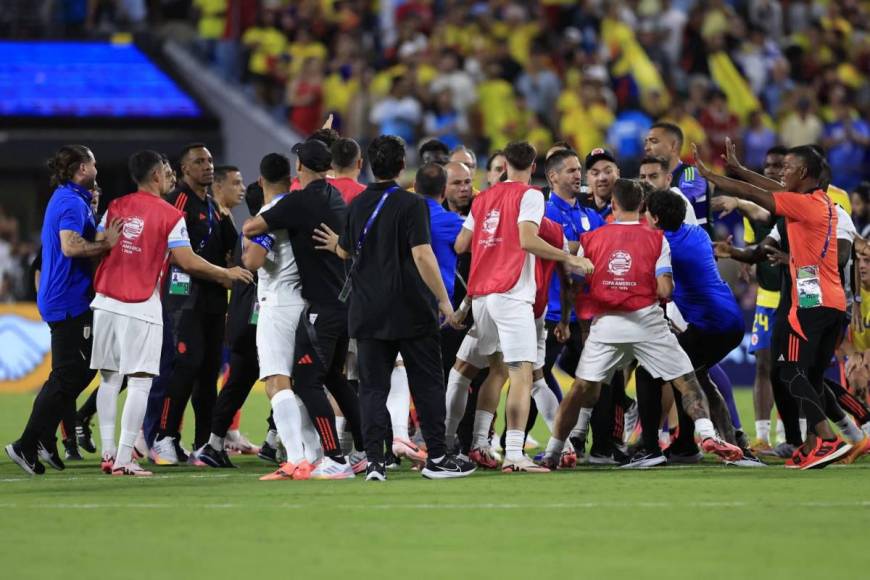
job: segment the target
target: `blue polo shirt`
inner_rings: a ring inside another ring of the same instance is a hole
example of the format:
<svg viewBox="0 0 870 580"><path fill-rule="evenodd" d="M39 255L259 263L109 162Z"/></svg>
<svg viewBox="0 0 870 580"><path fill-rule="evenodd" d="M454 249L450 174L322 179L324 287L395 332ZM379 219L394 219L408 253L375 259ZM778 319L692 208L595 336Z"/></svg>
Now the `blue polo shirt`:
<svg viewBox="0 0 870 580"><path fill-rule="evenodd" d="M68 181L54 191L46 209L41 235L42 249L42 267L37 302L39 312L46 322L56 322L80 315L89 309L89 304L93 297L92 282L93 270L90 258L69 258L63 255L61 248L60 231L69 230L76 232L88 241L94 241L96 232L95 219L90 207L91 195L88 189Z"/></svg>
<svg viewBox="0 0 870 580"><path fill-rule="evenodd" d="M708 230L713 225L708 223L710 217L709 202L707 195L708 185L706 179L702 177L695 167L681 163L680 162L672 174L672 185L679 188L692 205L696 215L699 225Z"/></svg>
<svg viewBox="0 0 870 580"><path fill-rule="evenodd" d="M677 231L663 232L670 246L674 285L673 300L686 322L704 331L712 333L722 333L745 330L742 312L731 290L721 277L714 257L709 237L705 230L699 226L682 224Z"/></svg>
<svg viewBox="0 0 870 580"><path fill-rule="evenodd" d="M570 241L579 241L580 235L604 225L605 221L595 209L582 206L577 200L573 205L551 192L545 208L545 216L562 226L565 237ZM553 276L549 291L546 321L559 322L561 316L560 283L559 276ZM576 315L572 310L570 318L572 322L576 321Z"/></svg>
<svg viewBox="0 0 870 580"><path fill-rule="evenodd" d="M431 198L425 197L429 210L430 218L431 242L448 295L452 298L454 290L456 269L457 255L454 248L455 241L462 228L463 218L457 214L444 209L438 202Z"/></svg>

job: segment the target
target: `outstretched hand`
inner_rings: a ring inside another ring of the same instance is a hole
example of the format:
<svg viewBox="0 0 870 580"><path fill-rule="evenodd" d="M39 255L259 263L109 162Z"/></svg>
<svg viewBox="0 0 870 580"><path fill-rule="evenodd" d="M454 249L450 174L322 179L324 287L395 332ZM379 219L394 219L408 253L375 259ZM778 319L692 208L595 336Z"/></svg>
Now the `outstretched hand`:
<svg viewBox="0 0 870 580"><path fill-rule="evenodd" d="M737 155L736 144L727 136L725 141L726 149L726 153L720 157L726 162L726 168L737 170L744 168Z"/></svg>
<svg viewBox="0 0 870 580"><path fill-rule="evenodd" d="M692 142L691 148L695 166L703 177L708 178L713 175L712 171L708 168L701 158L696 144Z"/></svg>
<svg viewBox="0 0 870 580"><path fill-rule="evenodd" d="M730 196L718 195L711 198L711 207L713 211L719 213L721 218L727 216L738 208L738 199Z"/></svg>
<svg viewBox="0 0 870 580"><path fill-rule="evenodd" d="M713 250L716 257L721 259L728 258L732 258L733 243L732 245L733 236L728 236L727 240L721 241L713 242Z"/></svg>

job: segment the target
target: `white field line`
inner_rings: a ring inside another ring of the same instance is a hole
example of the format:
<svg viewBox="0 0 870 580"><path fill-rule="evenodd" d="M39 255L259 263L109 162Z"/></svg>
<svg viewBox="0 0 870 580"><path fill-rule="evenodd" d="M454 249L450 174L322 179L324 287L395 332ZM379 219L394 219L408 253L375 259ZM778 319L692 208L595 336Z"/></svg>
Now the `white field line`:
<svg viewBox="0 0 870 580"><path fill-rule="evenodd" d="M225 503L215 504L198 504L187 502L183 504L153 503L46 503L32 504L0 503L0 509L92 510L115 509L139 509L143 510L162 509L237 509L246 510L261 509L276 510L308 508L369 511L398 510L531 510L550 509L559 510L612 509L616 508L631 509L662 509L685 508L718 509L771 507L830 508L870 508L870 500L847 502L778 502L774 504L759 502L633 502L591 502L569 503L515 504L504 503L454 504L355 504L315 505L293 504L262 504L258 505Z"/></svg>

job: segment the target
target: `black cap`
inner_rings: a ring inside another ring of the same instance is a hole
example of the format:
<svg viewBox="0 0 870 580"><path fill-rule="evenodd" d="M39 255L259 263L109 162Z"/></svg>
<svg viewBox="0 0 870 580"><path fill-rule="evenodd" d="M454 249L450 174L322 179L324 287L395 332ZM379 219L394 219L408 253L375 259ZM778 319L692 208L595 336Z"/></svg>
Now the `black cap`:
<svg viewBox="0 0 870 580"><path fill-rule="evenodd" d="M332 155L330 150L324 142L316 139L312 139L306 141L300 142L293 146L291 151L298 156L300 163L305 167L315 172L324 172L330 169L332 161Z"/></svg>
<svg viewBox="0 0 870 580"><path fill-rule="evenodd" d="M604 160L616 163L616 158L609 150L601 148L595 148L586 156L585 163L585 169L589 170L594 164L600 160Z"/></svg>

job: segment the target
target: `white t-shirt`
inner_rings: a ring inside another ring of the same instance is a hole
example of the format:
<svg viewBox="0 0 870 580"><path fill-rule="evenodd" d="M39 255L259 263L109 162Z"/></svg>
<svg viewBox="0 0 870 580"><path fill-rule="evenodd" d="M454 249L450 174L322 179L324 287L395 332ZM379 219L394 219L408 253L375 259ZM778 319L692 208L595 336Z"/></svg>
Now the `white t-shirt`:
<svg viewBox="0 0 870 580"><path fill-rule="evenodd" d="M535 256L527 251L519 279L512 289L502 294L511 298L524 301L530 303L534 303L536 290L535 271ZM539 226L543 218L545 209L544 195L538 189L530 188L524 192L521 202L517 223L526 222L533 222ZM470 212L462 226L473 233L475 225L474 215Z"/></svg>
<svg viewBox="0 0 870 580"><path fill-rule="evenodd" d="M282 229L253 237L252 242L262 246L267 250L266 260L263 266L258 271L258 300L261 306L290 306L304 303L301 293L301 277L289 237L288 231ZM284 195L277 197L260 209L259 215L271 209Z"/></svg>
<svg viewBox="0 0 870 580"><path fill-rule="evenodd" d="M651 340L671 332L665 320L663 309L657 303L636 311L606 313L598 316L593 320L591 330L594 336L589 335L599 342L612 343L631 343ZM662 237L662 245L661 252L656 262L655 276L672 273L670 248L666 238ZM639 221L633 222L616 222L625 225L640 225ZM582 244L578 249L577 255L584 256Z"/></svg>
<svg viewBox="0 0 870 580"><path fill-rule="evenodd" d="M105 311L126 316L162 326L163 325L162 306L160 296L160 284L158 283L149 299L143 302L135 303L123 302L101 294L97 293L91 304L91 308ZM167 239L167 257L171 249L179 247L191 247L184 218L180 217L178 221L172 229ZM103 216L97 231L105 231L107 211Z"/></svg>
<svg viewBox="0 0 870 580"><path fill-rule="evenodd" d="M698 225L698 220L693 206L689 199L686 197L678 187L671 187L671 191L678 194L684 200L686 207L686 212L685 217L683 223L691 225Z"/></svg>

